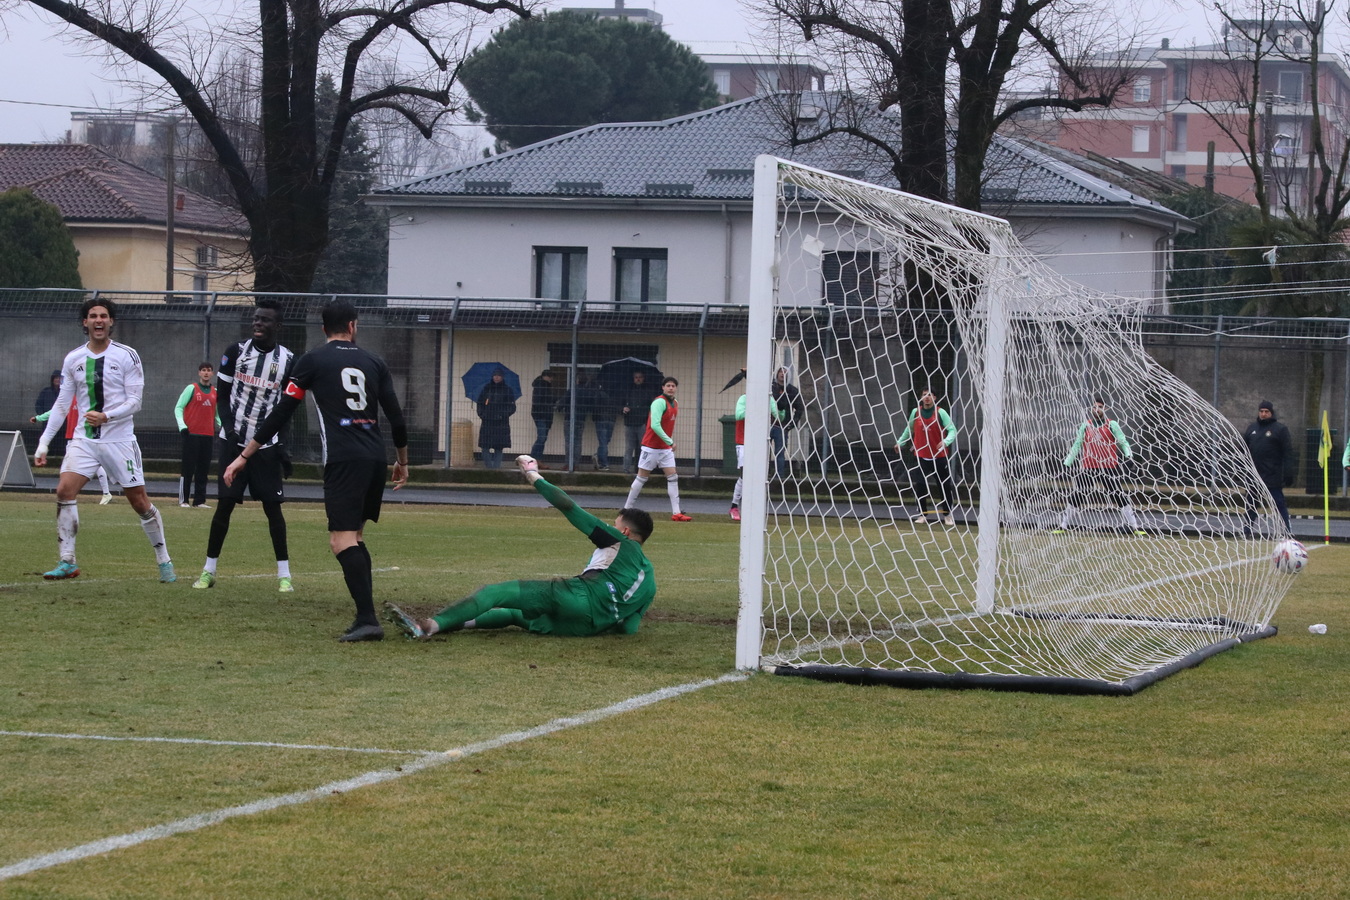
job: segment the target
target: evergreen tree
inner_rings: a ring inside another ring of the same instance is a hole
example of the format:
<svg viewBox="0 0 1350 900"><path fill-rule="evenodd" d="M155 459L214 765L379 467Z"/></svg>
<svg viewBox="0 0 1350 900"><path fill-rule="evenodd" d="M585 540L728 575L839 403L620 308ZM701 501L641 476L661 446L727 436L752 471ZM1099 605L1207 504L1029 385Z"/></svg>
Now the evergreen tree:
<svg viewBox="0 0 1350 900"><path fill-rule="evenodd" d="M387 290L388 246L388 220L386 214L363 203L361 197L373 189L377 153L369 147L364 130L359 122L353 121L346 130L330 197L328 243L316 270L311 290L318 293L384 294ZM316 93L319 106L318 115L321 129L329 129L338 97L331 76L323 75Z"/></svg>
<svg viewBox="0 0 1350 900"><path fill-rule="evenodd" d="M42 200L27 188L14 188L0 193L0 288L82 288L78 268L78 253L60 212L56 207Z"/></svg>
<svg viewBox="0 0 1350 900"><path fill-rule="evenodd" d="M459 75L475 106L475 112L498 141L499 149L524 146L601 122L655 121L715 106L717 94L705 63L687 47L674 41L657 27L573 12L561 12L511 23L468 57Z"/></svg>

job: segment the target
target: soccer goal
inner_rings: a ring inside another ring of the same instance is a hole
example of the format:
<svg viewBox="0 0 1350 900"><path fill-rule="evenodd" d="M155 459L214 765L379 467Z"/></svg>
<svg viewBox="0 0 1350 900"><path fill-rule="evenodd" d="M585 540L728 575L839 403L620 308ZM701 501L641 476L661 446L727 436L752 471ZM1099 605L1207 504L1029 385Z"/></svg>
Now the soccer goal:
<svg viewBox="0 0 1350 900"><path fill-rule="evenodd" d="M1142 350L1138 301L1098 294L1059 278L1020 245L1005 221L763 156L756 166L747 395L769 396L776 373L798 390L806 414L785 443L766 413L747 416L737 666L840 680L1089 693L1129 693L1240 642L1274 634L1270 619L1293 579L1272 566L1271 549L1288 535L1235 427ZM918 402L927 390L936 399L931 413Z"/></svg>

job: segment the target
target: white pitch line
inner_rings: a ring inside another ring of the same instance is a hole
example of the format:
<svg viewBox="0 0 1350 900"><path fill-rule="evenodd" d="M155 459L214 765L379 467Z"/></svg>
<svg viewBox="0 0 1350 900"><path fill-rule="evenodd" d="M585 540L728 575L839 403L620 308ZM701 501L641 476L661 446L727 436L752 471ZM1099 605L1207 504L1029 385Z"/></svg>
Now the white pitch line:
<svg viewBox="0 0 1350 900"><path fill-rule="evenodd" d="M422 755L438 752L426 750L408 750L296 744L256 741L241 741L143 736L113 736L66 733L50 733L19 731L0 731L0 736L119 742L134 742L203 745L229 747L257 747L277 749L344 752L369 754Z"/></svg>
<svg viewBox="0 0 1350 900"><path fill-rule="evenodd" d="M377 770L307 790L207 812L133 832L34 857L0 868L0 881L178 834L195 831L232 819L323 799L339 793L389 781L494 749L582 725L598 722L616 715L719 684L746 680L748 673L734 672L716 678L664 688L575 716L556 719L531 729L504 734L491 739L436 753L430 753L395 769Z"/></svg>

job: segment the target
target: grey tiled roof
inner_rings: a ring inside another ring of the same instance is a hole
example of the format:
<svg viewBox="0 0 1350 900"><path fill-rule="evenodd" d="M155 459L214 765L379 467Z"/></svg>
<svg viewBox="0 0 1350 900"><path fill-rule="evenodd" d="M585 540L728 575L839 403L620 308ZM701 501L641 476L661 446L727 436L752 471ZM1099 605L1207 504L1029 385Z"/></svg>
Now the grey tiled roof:
<svg viewBox="0 0 1350 900"><path fill-rule="evenodd" d="M58 208L66 222L145 224L166 224L167 184L162 177L111 156L93 146L81 144L0 144L0 190L26 186L42 199ZM176 189L183 205L175 210L175 227L246 234L242 217L237 211L184 188Z"/></svg>
<svg viewBox="0 0 1350 900"><path fill-rule="evenodd" d="M380 195L413 196L591 197L608 198L662 197L713 200L749 200L752 195L752 169L756 155L766 153L889 187L898 187L884 154L850 137L836 134L818 143L793 148L788 145L779 108L784 94L752 97L701 112L659 122L600 124L480 161L379 190ZM988 211L1012 204L1069 204L1100 207L1133 206L1173 215L1153 202L1023 144L997 136L987 158L985 200ZM894 120L879 116L873 127L894 128Z"/></svg>

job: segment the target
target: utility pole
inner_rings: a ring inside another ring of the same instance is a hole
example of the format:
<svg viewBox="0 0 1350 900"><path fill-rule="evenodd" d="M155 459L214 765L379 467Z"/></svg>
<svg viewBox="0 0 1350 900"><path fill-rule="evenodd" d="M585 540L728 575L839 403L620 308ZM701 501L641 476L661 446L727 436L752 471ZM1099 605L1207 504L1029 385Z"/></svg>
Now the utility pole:
<svg viewBox="0 0 1350 900"><path fill-rule="evenodd" d="M177 118L169 118L167 122L166 154L165 159L165 176L167 196L166 201L166 232L165 243L166 251L165 288L167 292L172 292L175 287L174 281L175 203L176 198L175 175L175 143L177 123Z"/></svg>

